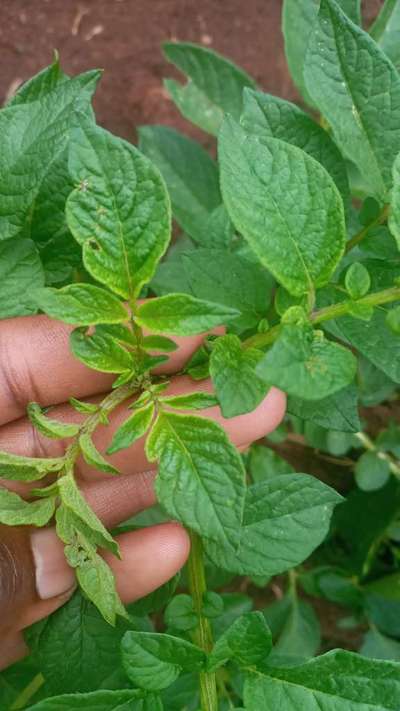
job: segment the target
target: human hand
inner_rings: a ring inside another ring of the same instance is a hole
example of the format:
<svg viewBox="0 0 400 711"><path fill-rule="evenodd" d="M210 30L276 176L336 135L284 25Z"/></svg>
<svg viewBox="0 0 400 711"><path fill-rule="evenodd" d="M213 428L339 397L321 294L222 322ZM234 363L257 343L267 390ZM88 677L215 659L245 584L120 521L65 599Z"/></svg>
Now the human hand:
<svg viewBox="0 0 400 711"><path fill-rule="evenodd" d="M41 315L7 320L0 323L0 449L27 456L58 456L63 454L65 443L42 437L33 427L25 415L27 404L33 400L44 406L54 405L50 416L61 421L78 422L83 418L67 402L69 397L85 398L94 402L110 389L113 377L88 369L70 354L68 341L71 328ZM60 607L71 595L75 586L74 572L66 563L62 545L52 527L42 529L0 526L0 668L12 663L27 652L21 631ZM184 528L176 522L171 522L120 535L118 539L122 556L122 561L105 552L104 556L114 573L119 594L124 603L128 603L148 594L168 580L185 564L189 551L189 538ZM153 484L155 474L145 457L143 441L139 440L128 449L113 455L111 460L123 475L119 477L110 477L92 469L82 460L78 461L77 478L86 499L106 526L112 527L155 503ZM254 412L227 420L223 418L218 408L214 407L201 412L222 424L233 442L242 449L274 429L282 419L285 407L285 395L273 387L265 399ZM175 339L180 346L166 365L160 367L159 372L177 373L203 340L199 337ZM113 413L109 427L97 429L93 442L101 452L105 452L114 432L126 415L123 407ZM193 382L185 376L171 376L170 393L181 394L193 390ZM0 485L4 485L25 497L29 495L29 486L15 482L0 481ZM196 389L213 389L209 380L196 384Z"/></svg>

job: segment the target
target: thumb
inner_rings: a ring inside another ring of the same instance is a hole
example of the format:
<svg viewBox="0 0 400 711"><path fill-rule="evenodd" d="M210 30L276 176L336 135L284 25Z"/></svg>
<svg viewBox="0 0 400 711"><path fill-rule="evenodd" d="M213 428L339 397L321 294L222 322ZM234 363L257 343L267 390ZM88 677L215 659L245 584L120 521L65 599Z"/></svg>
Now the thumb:
<svg viewBox="0 0 400 711"><path fill-rule="evenodd" d="M50 614L72 594L75 583L75 577L73 571L66 562L63 551L63 546L57 537L54 528L33 529L28 527L11 527L0 524L0 639L8 636Z"/></svg>

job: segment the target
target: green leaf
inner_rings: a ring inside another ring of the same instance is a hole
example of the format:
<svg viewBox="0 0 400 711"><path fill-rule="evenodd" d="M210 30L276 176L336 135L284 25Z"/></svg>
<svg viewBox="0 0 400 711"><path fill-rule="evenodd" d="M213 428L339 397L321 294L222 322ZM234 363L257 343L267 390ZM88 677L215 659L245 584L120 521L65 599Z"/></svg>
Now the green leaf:
<svg viewBox="0 0 400 711"><path fill-rule="evenodd" d="M263 673L249 674L245 685L244 696L246 711L257 711L266 708L280 708L284 711L295 711L314 708L320 711L354 711L359 710L378 711L393 711L397 708L400 691L400 669L398 664L383 661L369 660L350 652L339 650L334 650L302 665L290 668L266 668Z"/></svg>
<svg viewBox="0 0 400 711"><path fill-rule="evenodd" d="M211 624L215 637L219 637L241 616L251 611L253 607L253 602L251 598L241 593L234 592L232 593L222 593L221 597L222 597L224 605L224 612L217 618L212 620Z"/></svg>
<svg viewBox="0 0 400 711"><path fill-rule="evenodd" d="M230 321L230 325L236 332L253 328L266 315L270 301L274 282L270 274L260 265L252 262L241 256L222 249L197 249L192 252L184 251L177 261L172 263L167 262L161 265L151 285L159 295L178 290L201 299L205 299L237 309L239 315ZM179 270L179 282L177 283L176 269Z"/></svg>
<svg viewBox="0 0 400 711"><path fill-rule="evenodd" d="M400 35L400 7L396 0L385 0L378 16L369 31L371 35L390 59L398 70L400 67L400 51L399 47Z"/></svg>
<svg viewBox="0 0 400 711"><path fill-rule="evenodd" d="M400 642L396 640L386 636L379 632L379 630L374 627L367 632L359 651L364 656L373 659L380 659L400 662Z"/></svg>
<svg viewBox="0 0 400 711"><path fill-rule="evenodd" d="M116 615L127 616L124 608L116 591L114 575L107 563L98 554L76 566L76 575L80 586L89 599L94 603L107 622L112 625L116 625Z"/></svg>
<svg viewBox="0 0 400 711"><path fill-rule="evenodd" d="M27 413L30 420L37 430L39 431L47 437L55 439L59 439L75 437L79 433L80 426L76 424L67 424L48 418L38 403L32 402L28 404Z"/></svg>
<svg viewBox="0 0 400 711"><path fill-rule="evenodd" d="M186 594L181 594L174 596L167 606L164 613L164 619L167 626L171 629L182 631L187 631L195 628L198 623L198 617L194 609L193 600L191 596Z"/></svg>
<svg viewBox="0 0 400 711"><path fill-rule="evenodd" d="M134 361L131 354L115 340L115 338L109 334L107 330L100 326L96 328L93 334L88 334L85 329L77 329L72 332L70 336L70 346L73 354L86 365L93 369L103 372L121 373L132 370L134 366Z"/></svg>
<svg viewBox="0 0 400 711"><path fill-rule="evenodd" d="M260 611L250 612L239 617L235 621L216 642L209 656L208 665L208 669L213 671L229 660L233 660L240 666L256 666L267 658L272 648L272 637L271 632L261 612Z"/></svg>
<svg viewBox="0 0 400 711"><path fill-rule="evenodd" d="M371 281L368 270L366 268L361 262L353 262L347 270L345 276L345 286L348 293L352 299L358 299L367 294L370 289Z"/></svg>
<svg viewBox="0 0 400 711"><path fill-rule="evenodd" d="M393 165L393 187L391 195L391 209L389 215L388 223L390 230L396 241L398 249L400 250L400 152L395 159Z"/></svg>
<svg viewBox="0 0 400 711"><path fill-rule="evenodd" d="M400 306L390 309L387 313L385 321L386 325L390 328L395 335L400 336Z"/></svg>
<svg viewBox="0 0 400 711"><path fill-rule="evenodd" d="M81 117L80 127L73 134L69 160L69 167L71 175L78 185L69 197L66 207L67 223L75 239L82 245L84 265L91 275L122 297L132 299L139 293L142 285L151 279L159 260L166 250L170 236L170 208L165 186L156 168L130 144L110 134ZM118 163L118 172L114 169Z"/></svg>
<svg viewBox="0 0 400 711"><path fill-rule="evenodd" d="M48 474L60 471L64 465L64 461L62 457L58 458L33 458L21 456L5 452L0 452L0 477L11 480L28 482L38 480L42 478Z"/></svg>
<svg viewBox="0 0 400 711"><path fill-rule="evenodd" d="M381 458L377 452L368 451L361 455L356 464L354 470L356 483L359 488L364 491L374 491L381 488L386 484L390 477L390 469L388 461Z"/></svg>
<svg viewBox="0 0 400 711"><path fill-rule="evenodd" d="M369 321L362 321L345 315L339 319L326 322L325 327L342 341L350 344L382 371L393 381L400 383L400 338L386 326L386 319L391 307L397 308L398 302L393 305L381 306L375 309L373 315ZM369 272L371 279L371 292L392 287L399 272L397 263L387 261L369 259L364 262ZM336 290L332 291L327 289L327 299L323 301L323 305L335 303L344 299L342 292Z"/></svg>
<svg viewBox="0 0 400 711"><path fill-rule="evenodd" d="M159 169L166 183L171 199L173 215L183 231L201 245L212 244L215 233L210 235L210 221L216 210L224 210L219 185L218 169L216 163L198 143L180 134L171 128L160 126L144 126L139 129L139 147ZM222 229L217 241L223 245L226 241L226 230ZM229 219L225 211L225 223L229 223Z"/></svg>
<svg viewBox="0 0 400 711"><path fill-rule="evenodd" d="M161 412L146 443L146 451L149 461L159 460L159 472L156 482L156 490L159 501L169 514L200 534L217 542L231 542L233 547L241 525L245 492L244 471L240 456L220 426L208 419L165 412Z"/></svg>
<svg viewBox="0 0 400 711"><path fill-rule="evenodd" d="M309 422L316 424L328 430L335 430L341 432L356 432L361 429L361 425L358 413L358 391L355 385L352 384L333 394L320 400L308 401L296 397L290 396L287 403L287 409L289 413Z"/></svg>
<svg viewBox="0 0 400 711"><path fill-rule="evenodd" d="M32 314L37 311L37 307L30 297L30 290L44 286L44 272L36 247L31 240L23 239L16 241L12 239L0 243L0 318L7 318Z"/></svg>
<svg viewBox="0 0 400 711"><path fill-rule="evenodd" d="M195 335L206 331L231 320L237 315L237 311L227 306L199 299L183 294L173 294L148 300L139 307L135 318L138 324L143 327L156 332L166 332L173 335Z"/></svg>
<svg viewBox="0 0 400 711"><path fill-rule="evenodd" d="M285 55L292 79L303 98L308 104L312 105L312 101L305 84L303 74L303 70L310 33L310 30L315 22L318 12L318 0L314 0L307 2L299 2L296 0L284 0L282 16L282 28L285 44Z"/></svg>
<svg viewBox="0 0 400 711"><path fill-rule="evenodd" d="M55 508L55 498L46 498L38 501L28 502L24 500L17 494L4 488L0 488L0 523L11 526L14 525L25 525L44 526L52 518Z"/></svg>
<svg viewBox="0 0 400 711"><path fill-rule="evenodd" d="M227 418L253 411L259 405L266 395L270 386L256 374L256 367L263 357L263 353L254 348L243 349L238 336L231 334L219 338L214 344L210 359L210 373L221 408L222 414Z"/></svg>
<svg viewBox="0 0 400 711"><path fill-rule="evenodd" d="M8 106L0 112L0 193L2 197L2 204L0 216L0 228L1 240L6 240L21 234L25 237L31 237L31 214L43 182L54 161L65 149L69 141L70 130L76 119L77 110L87 107L100 75L98 71L85 73L59 85L52 91L39 100Z"/></svg>
<svg viewBox="0 0 400 711"><path fill-rule="evenodd" d="M392 64L368 34L349 21L334 0L321 0L321 9L310 40L304 74L307 87L313 101L332 127L335 138L345 155L355 163L374 196L384 198L392 184L391 170L394 158L400 151L400 129L398 123L398 108L400 101L400 79ZM382 125L386 127L382 138Z"/></svg>
<svg viewBox="0 0 400 711"><path fill-rule="evenodd" d="M321 165L299 148L274 138L264 138L261 143L256 137L247 135L245 131L228 117L224 122L219 136L219 155L221 170L221 183L224 202L234 225L249 243L258 258L291 294L300 295L327 283L342 256L345 242L345 232L343 202L333 180ZM276 179L278 172L281 179Z"/></svg>
<svg viewBox="0 0 400 711"><path fill-rule="evenodd" d="M78 590L69 601L46 619L40 633L34 652L41 671L46 679L46 687L53 694L94 691L101 687L108 688L108 679L121 666L119 644L130 623L119 618L115 628L106 622L92 603L91 604ZM95 657L97 664L92 664Z"/></svg>
<svg viewBox="0 0 400 711"><path fill-rule="evenodd" d="M310 36L310 32L318 16L319 0L284 0L283 7L282 26L285 42L285 53L291 76L300 93L305 101L312 106L313 102L307 90L303 74L306 57ZM361 25L360 0L340 0L340 6L352 21Z"/></svg>
<svg viewBox="0 0 400 711"><path fill-rule="evenodd" d="M174 593L180 581L180 573L178 573L161 586L149 594L132 603L128 607L128 611L130 615L136 615L141 617L148 614L159 611L166 606ZM150 512L149 510L139 515L142 520L137 521L137 525L142 527L151 526L166 521L165 516L151 518L150 521L143 523L143 515L148 516Z"/></svg>
<svg viewBox="0 0 400 711"><path fill-rule="evenodd" d="M83 433L79 438L79 445L84 459L88 465L93 467L98 470L115 475L121 473L115 467L105 460L95 446L92 440L91 435L87 433Z"/></svg>
<svg viewBox="0 0 400 711"><path fill-rule="evenodd" d="M121 450L129 447L137 440L145 435L151 424L153 418L155 406L153 402L151 402L143 408L134 411L134 413L124 421L122 425L116 430L111 443L107 450L107 454L113 454Z"/></svg>
<svg viewBox="0 0 400 711"><path fill-rule="evenodd" d="M302 661L316 655L321 642L320 624L312 606L307 602L298 598L296 594L289 593L283 598L274 602L262 611L273 634L274 642L274 649L268 663L273 665L279 657L287 659L297 659Z"/></svg>
<svg viewBox="0 0 400 711"><path fill-rule="evenodd" d="M124 636L121 643L122 657L122 662L129 679L139 688L155 691L168 687L184 670L199 671L205 666L205 654L201 649L185 640L165 634L148 633L129 631Z"/></svg>
<svg viewBox="0 0 400 711"><path fill-rule="evenodd" d="M55 52L52 64L42 70L20 86L16 92L9 100L6 105L8 107L32 102L42 98L59 86L60 84L70 80L67 76L61 69L57 52Z"/></svg>
<svg viewBox="0 0 400 711"><path fill-rule="evenodd" d="M178 347L176 343L172 340L164 336L156 335L151 336L145 336L143 339L141 344L144 349L152 351L155 350L155 351L174 352Z"/></svg>
<svg viewBox="0 0 400 711"><path fill-rule="evenodd" d="M213 562L218 566L241 575L276 575L296 566L308 557L313 550L323 541L328 530L333 507L340 502L341 498L335 491L311 477L303 474L286 474L263 481L248 488L246 498L243 524L239 533L239 544L236 550L231 541L216 542L206 541L205 545L207 553Z"/></svg>
<svg viewBox="0 0 400 711"><path fill-rule="evenodd" d="M248 451L246 458L246 467L250 474L253 483L258 483L264 480L272 478L279 475L294 473L294 469L287 461L276 454L273 450L268 447L263 445L253 444Z"/></svg>
<svg viewBox="0 0 400 711"><path fill-rule="evenodd" d="M202 608L201 608L203 616L212 619L219 617L224 613L224 600L220 594L211 591L204 593L203 598Z"/></svg>
<svg viewBox="0 0 400 711"><path fill-rule="evenodd" d="M93 511L89 506L78 488L72 474L68 474L61 477L58 482L61 501L64 507L76 517L81 520L90 531L96 544L109 550L119 556L119 548L117 543L106 529Z"/></svg>
<svg viewBox="0 0 400 711"><path fill-rule="evenodd" d="M186 410L200 410L218 405L218 399L212 394L207 392L203 392L194 392L186 395L168 396L161 397L159 400L170 408Z"/></svg>
<svg viewBox="0 0 400 711"><path fill-rule="evenodd" d="M33 300L39 308L51 317L76 326L84 326L105 323L118 323L128 319L128 314L121 302L115 297L103 289L90 284L72 284L60 289L47 288L37 289L33 292Z"/></svg>
<svg viewBox="0 0 400 711"><path fill-rule="evenodd" d="M285 141L301 149L321 164L332 177L347 207L350 197L346 166L344 159L329 134L307 114L294 104L271 95L244 89L244 109L240 122L247 134L257 137L262 141L271 137ZM304 3L298 3L298 6L304 8ZM312 9L312 0L308 5Z"/></svg>
<svg viewBox="0 0 400 711"><path fill-rule="evenodd" d="M242 108L242 94L244 87L255 87L254 81L245 72L217 53L198 45L190 43L166 42L163 46L165 57L187 76L189 80L185 87L169 83L166 88L172 89L172 96L184 116L204 130L217 135L224 113L229 113L238 119Z"/></svg>
<svg viewBox="0 0 400 711"><path fill-rule="evenodd" d="M98 690L86 693L64 694L45 699L29 707L30 711L69 711L75 709L79 710L84 709L87 711L162 711L162 705L159 697L143 695L138 689L124 689L122 690Z"/></svg>
<svg viewBox="0 0 400 711"><path fill-rule="evenodd" d="M328 397L351 383L356 373L357 362L350 350L336 343L326 340L321 332L315 332L312 328L293 325L287 325L282 328L279 338L257 366L256 373L271 385L275 385L291 395L309 400L316 400Z"/></svg>
<svg viewBox="0 0 400 711"><path fill-rule="evenodd" d="M90 403L84 402L72 397L69 401L73 408L77 411L84 414L93 414L99 411L99 405L94 403Z"/></svg>

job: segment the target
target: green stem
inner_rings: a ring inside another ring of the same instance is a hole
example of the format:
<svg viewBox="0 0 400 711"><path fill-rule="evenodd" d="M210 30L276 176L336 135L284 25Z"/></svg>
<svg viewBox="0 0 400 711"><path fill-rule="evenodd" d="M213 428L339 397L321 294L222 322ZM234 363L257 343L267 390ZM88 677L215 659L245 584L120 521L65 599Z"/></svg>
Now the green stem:
<svg viewBox="0 0 400 711"><path fill-rule="evenodd" d="M349 240L346 245L346 253L352 249L364 239L372 228L376 227L385 222L388 216L389 212L389 205L385 205L382 209L380 213L377 218L367 225Z"/></svg>
<svg viewBox="0 0 400 711"><path fill-rule="evenodd" d="M20 693L9 708L9 711L18 711L26 706L34 695L43 684L45 680L42 674L38 673L28 684Z"/></svg>
<svg viewBox="0 0 400 711"><path fill-rule="evenodd" d="M201 539L196 533L189 531L191 542L191 551L188 562L188 567L189 589L193 599L194 608L198 617L198 625L193 633L193 641L207 653L211 652L213 645L213 640L211 628L209 620L203 616L202 611L204 595L207 591L203 553L203 547ZM215 673L205 672L200 672L200 691L201 707L202 711L218 711L218 701L216 679Z"/></svg>
<svg viewBox="0 0 400 711"><path fill-rule="evenodd" d="M351 302L347 301L343 301L321 309L316 311L310 316L310 320L314 325L346 315L349 311L351 307ZM388 289L368 294L364 297L357 300L358 304L374 307L395 301L400 300L400 287L393 287ZM242 342L245 348L253 347L257 348L272 344L278 338L281 328L281 324L275 326L265 333L256 334Z"/></svg>
<svg viewBox="0 0 400 711"><path fill-rule="evenodd" d="M133 395L138 389L137 384L127 384L119 387L109 393L99 405L98 411L90 415L83 423L77 436L67 449L64 456L65 466L65 471L71 471L75 462L79 455L81 450L79 442L79 437L83 434L92 434L100 424L104 423L109 414L120 404Z"/></svg>

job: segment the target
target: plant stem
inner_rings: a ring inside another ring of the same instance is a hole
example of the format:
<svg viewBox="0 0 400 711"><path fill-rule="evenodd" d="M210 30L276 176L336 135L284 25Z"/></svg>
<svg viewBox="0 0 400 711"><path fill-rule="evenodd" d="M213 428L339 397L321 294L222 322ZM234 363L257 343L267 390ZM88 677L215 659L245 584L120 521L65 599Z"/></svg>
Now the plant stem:
<svg viewBox="0 0 400 711"><path fill-rule="evenodd" d="M389 212L389 205L385 205L382 209L380 213L377 218L367 225L349 240L346 245L346 253L350 251L354 247L361 242L371 229L385 222L388 216Z"/></svg>
<svg viewBox="0 0 400 711"><path fill-rule="evenodd" d="M316 325L325 321L347 315L351 306L351 301L343 301L321 309L314 312L310 317L310 322ZM393 287L377 292L371 293L357 300L357 304L365 305L374 307L395 301L400 300L400 287ZM272 344L276 340L279 335L281 328L280 324L275 326L265 333L258 333L242 342L245 348L254 347L261 347Z"/></svg>
<svg viewBox="0 0 400 711"><path fill-rule="evenodd" d="M20 693L9 708L9 711L18 711L26 706L34 695L43 684L45 680L42 674L38 673L28 684Z"/></svg>
<svg viewBox="0 0 400 711"><path fill-rule="evenodd" d="M66 471L71 470L80 453L79 437L83 434L92 434L99 425L103 423L108 416L116 407L135 393L138 389L137 384L126 384L119 387L109 393L99 405L98 411L90 415L86 419L83 423L77 436L67 449L64 456Z"/></svg>
<svg viewBox="0 0 400 711"><path fill-rule="evenodd" d="M207 592L204 564L203 547L201 539L196 533L189 531L191 542L191 551L188 562L188 567L189 589L192 596L194 608L198 617L198 625L193 632L193 641L207 653L211 652L213 645L213 641L211 628L209 620L203 616L202 611L204 594ZM200 672L200 691L201 707L202 711L218 711L218 701L216 679L215 673L205 672Z"/></svg>

